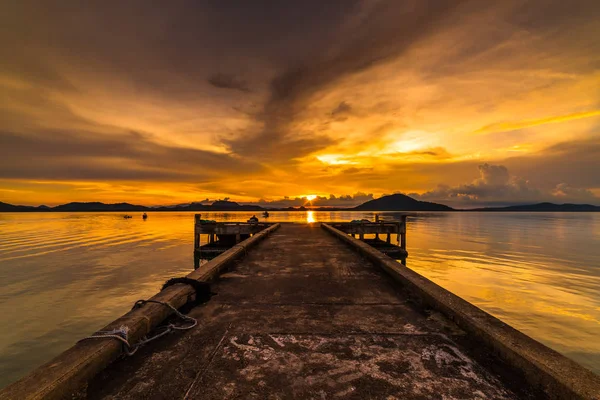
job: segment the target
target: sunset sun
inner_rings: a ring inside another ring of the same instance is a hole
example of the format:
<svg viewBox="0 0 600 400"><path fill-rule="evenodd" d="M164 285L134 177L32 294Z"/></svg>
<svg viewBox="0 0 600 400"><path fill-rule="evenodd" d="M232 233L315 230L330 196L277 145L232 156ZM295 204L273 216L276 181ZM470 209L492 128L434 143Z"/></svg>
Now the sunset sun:
<svg viewBox="0 0 600 400"><path fill-rule="evenodd" d="M306 198L307 200L312 201L318 197L315 195L307 195Z"/></svg>

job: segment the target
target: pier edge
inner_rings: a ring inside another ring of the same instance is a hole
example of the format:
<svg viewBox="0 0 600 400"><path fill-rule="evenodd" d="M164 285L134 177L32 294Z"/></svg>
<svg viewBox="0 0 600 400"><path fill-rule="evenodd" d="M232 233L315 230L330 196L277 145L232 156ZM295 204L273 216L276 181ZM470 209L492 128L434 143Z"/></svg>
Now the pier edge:
<svg viewBox="0 0 600 400"><path fill-rule="evenodd" d="M374 264L380 267L424 304L441 312L482 344L489 348L509 365L521 372L528 382L541 390L552 399L600 399L600 377L572 360L528 336L433 282L368 245L323 222L321 227L351 247Z"/></svg>
<svg viewBox="0 0 600 400"><path fill-rule="evenodd" d="M122 343L115 340L91 340L79 342L17 381L0 390L0 399L59 399L70 398L84 387L90 379L103 370L122 354ZM103 330L108 331L123 325L129 328L129 337L132 342L136 342L173 313L170 309L160 304L147 304L142 307L134 309L110 323ZM278 228L280 224L276 223L235 246L188 274L186 278L209 282L233 262ZM195 298L195 289L187 284L175 284L154 295L151 300L166 302L178 309Z"/></svg>

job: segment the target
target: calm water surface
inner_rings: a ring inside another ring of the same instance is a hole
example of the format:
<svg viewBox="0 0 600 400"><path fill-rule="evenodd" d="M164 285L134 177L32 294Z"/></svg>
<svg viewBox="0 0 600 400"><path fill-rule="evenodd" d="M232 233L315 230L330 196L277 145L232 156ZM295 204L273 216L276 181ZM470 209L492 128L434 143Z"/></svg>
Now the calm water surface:
<svg viewBox="0 0 600 400"><path fill-rule="evenodd" d="M97 330L129 310L135 301L155 294L166 279L193 271L193 213L149 213L149 218L145 223L137 213L129 221L114 213L0 213L0 387L10 383L69 347L78 339ZM408 223L408 266L529 335L600 374L600 213L412 213ZM270 221L316 222L374 218L374 213L342 212L272 212ZM204 213L203 218L244 222L252 213ZM379 213L391 218L398 217L398 213Z"/></svg>

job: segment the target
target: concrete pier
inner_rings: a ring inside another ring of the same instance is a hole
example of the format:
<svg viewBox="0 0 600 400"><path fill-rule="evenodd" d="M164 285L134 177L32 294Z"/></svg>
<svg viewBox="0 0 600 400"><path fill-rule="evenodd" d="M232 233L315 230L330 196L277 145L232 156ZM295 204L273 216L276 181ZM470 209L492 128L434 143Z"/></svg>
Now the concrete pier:
<svg viewBox="0 0 600 400"><path fill-rule="evenodd" d="M0 393L0 399L78 398L101 399L366 399L600 399L600 378L594 374L415 273L361 241L328 225L275 224L235 246L188 275L191 280L212 281L216 295L207 303L194 307L182 305L194 295L190 286L179 284L165 289L153 298L169 302L199 321L192 330L171 333L143 347L134 355L113 361L119 352L119 341L107 339L80 343ZM165 306L153 304L130 312L107 327L126 325L133 329L135 341L168 316Z"/></svg>
<svg viewBox="0 0 600 400"><path fill-rule="evenodd" d="M356 399L375 398L387 399L466 398L497 399L536 398L536 393L520 383L508 367L471 346L464 332L437 312L421 309L410 302L405 293L370 262L360 258L340 241L318 226L286 224L275 232L220 278L214 289L218 294L209 303L195 308L189 314L201 322L193 331L173 335L143 349L133 357L118 362L91 382L87 389L88 398L143 399L149 398L210 399L237 398L273 399L344 398Z"/></svg>

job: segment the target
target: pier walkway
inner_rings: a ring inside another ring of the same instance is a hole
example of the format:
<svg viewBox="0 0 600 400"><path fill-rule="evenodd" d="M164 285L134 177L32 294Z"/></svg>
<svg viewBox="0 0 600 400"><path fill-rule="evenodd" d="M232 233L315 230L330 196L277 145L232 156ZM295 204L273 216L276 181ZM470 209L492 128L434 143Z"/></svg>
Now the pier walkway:
<svg viewBox="0 0 600 400"><path fill-rule="evenodd" d="M84 395L89 398L130 399L235 399L431 399L474 398L487 399L535 398L534 394L514 389L528 386L509 374L511 370L473 345L466 334L439 313L424 309L410 301L408 295L379 269L323 229L318 225L284 224L268 238L261 242L214 283L213 290L219 294L207 303L192 309L188 315L198 319L199 325L192 330L169 335L144 347L133 356L116 362L90 382Z"/></svg>

